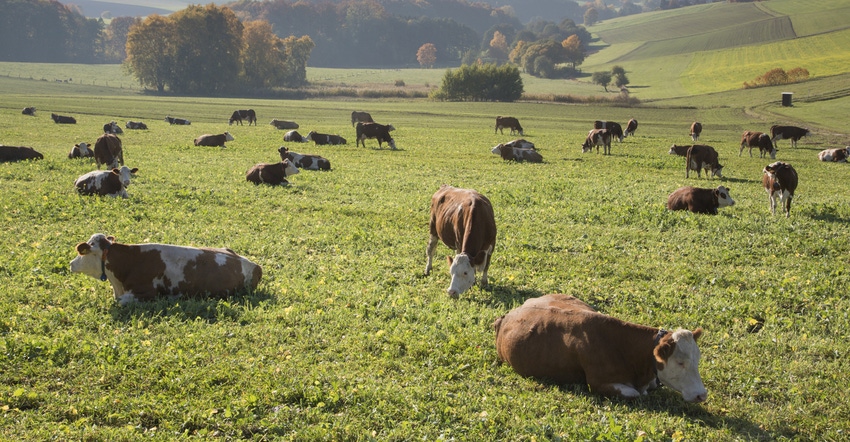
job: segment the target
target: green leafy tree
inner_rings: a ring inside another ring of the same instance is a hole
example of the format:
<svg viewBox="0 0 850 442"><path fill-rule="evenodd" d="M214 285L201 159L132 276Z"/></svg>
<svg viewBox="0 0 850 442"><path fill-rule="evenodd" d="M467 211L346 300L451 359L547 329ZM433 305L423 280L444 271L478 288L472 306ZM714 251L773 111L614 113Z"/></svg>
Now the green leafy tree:
<svg viewBox="0 0 850 442"><path fill-rule="evenodd" d="M607 86L611 83L612 79L611 73L606 71L599 71L593 73L591 78L592 84L597 84L602 86L607 93L608 91Z"/></svg>
<svg viewBox="0 0 850 442"><path fill-rule="evenodd" d="M584 26L591 26L596 23L599 19L599 14L596 8L590 7L585 11L584 18Z"/></svg>
<svg viewBox="0 0 850 442"><path fill-rule="evenodd" d="M104 56L105 60L113 62L124 62L127 56L126 49L126 45L130 28L135 25L140 24L142 20L137 17L118 17L111 20L104 33L103 41L104 45Z"/></svg>
<svg viewBox="0 0 850 442"><path fill-rule="evenodd" d="M611 71L612 79L616 87L621 88L629 84L629 81L626 75L625 69L620 66L614 66Z"/></svg>
<svg viewBox="0 0 850 442"><path fill-rule="evenodd" d="M441 88L431 95L434 99L461 101L514 101L520 98L523 92L522 80L518 68L511 65L504 65L500 67L494 64L474 64L470 65L463 65L459 68L446 71Z"/></svg>
<svg viewBox="0 0 850 442"><path fill-rule="evenodd" d="M554 64L565 62L565 50L561 44L553 40L542 40L529 45L522 56L522 64L524 71L532 75L548 78L554 71ZM541 57L545 57L546 61L537 61ZM548 69L538 70L538 67Z"/></svg>
<svg viewBox="0 0 850 442"><path fill-rule="evenodd" d="M127 38L127 57L124 64L125 69L137 79L142 86L155 88L159 92L164 92L166 87L171 85L173 74L172 68L176 52L174 42L175 24L170 18L154 14L148 17L142 22L130 27Z"/></svg>
<svg viewBox="0 0 850 442"><path fill-rule="evenodd" d="M287 76L285 80L288 86L299 86L307 83L306 74L306 67L312 51L315 46L315 44L309 36L305 35L298 38L294 36L290 36L284 39L283 42L287 59Z"/></svg>

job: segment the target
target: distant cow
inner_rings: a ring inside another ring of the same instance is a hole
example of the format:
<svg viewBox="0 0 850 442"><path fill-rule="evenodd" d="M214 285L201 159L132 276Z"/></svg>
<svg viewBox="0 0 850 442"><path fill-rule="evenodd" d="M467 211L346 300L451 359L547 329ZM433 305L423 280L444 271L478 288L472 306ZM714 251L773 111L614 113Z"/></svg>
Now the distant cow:
<svg viewBox="0 0 850 442"><path fill-rule="evenodd" d="M457 188L443 184L438 191L432 196L429 223L430 238L426 251L427 262L424 275L429 275L432 267L432 260L437 244L440 240L446 245L455 251L456 255L447 259L450 266L451 282L447 292L450 297L456 298L474 285L477 270L482 272L480 285L485 288L489 282L487 274L496 240L496 227L493 209L488 198L474 190Z"/></svg>
<svg viewBox="0 0 850 442"><path fill-rule="evenodd" d="M607 155L611 153L611 135L607 129L592 129L588 134L582 146L582 153L592 152L594 146L599 154L599 147L603 146L603 155Z"/></svg>
<svg viewBox="0 0 850 442"><path fill-rule="evenodd" d="M256 112L252 109L248 109L246 110L237 110L233 112L229 120L229 125L231 125L235 122L242 126L242 120L248 120L249 126L253 123L256 127L257 121Z"/></svg>
<svg viewBox="0 0 850 442"><path fill-rule="evenodd" d="M393 138L388 134L395 128L391 125L384 125L372 122L373 123L356 123L356 145L359 146L361 142L365 149L365 139L375 138L379 144L379 148L382 148L382 143L386 142L393 151L397 148Z"/></svg>
<svg viewBox="0 0 850 442"><path fill-rule="evenodd" d="M200 248L151 243L131 245L116 242L114 237L96 233L86 242L78 244L75 248L78 256L69 263L71 272L85 274L103 281L109 281L112 286L115 299L122 305L137 301L149 301L157 297L196 296L226 297L245 291L255 290L262 276L262 267L226 248Z"/></svg>
<svg viewBox="0 0 850 442"><path fill-rule="evenodd" d="M503 128L509 128L512 135L516 132L523 136L523 129L519 122L517 118L506 116L497 116L496 118L495 129L494 133L497 131L503 134Z"/></svg>
<svg viewBox="0 0 850 442"><path fill-rule="evenodd" d="M764 157L766 153L769 154L771 159L775 159L777 150L768 135L761 132L751 131L745 131L742 135L739 154L740 157L744 149L749 147L749 153L752 158L752 147L759 147L760 158Z"/></svg>
<svg viewBox="0 0 850 442"><path fill-rule="evenodd" d="M289 142L305 142L309 141L304 138L301 134L294 130L293 130L286 132L283 137L283 140Z"/></svg>
<svg viewBox="0 0 850 442"><path fill-rule="evenodd" d="M353 111L351 114L351 123L353 127L359 122L364 123L370 123L374 121L371 115L367 112L357 111Z"/></svg>
<svg viewBox="0 0 850 442"><path fill-rule="evenodd" d="M606 129L612 138L616 138L620 142L622 142L625 136L622 127L619 123L599 120L594 122L594 129Z"/></svg>
<svg viewBox="0 0 850 442"><path fill-rule="evenodd" d="M123 130L118 126L117 122L113 121L110 122L103 125L103 132L105 133L116 134L123 134Z"/></svg>
<svg viewBox="0 0 850 442"><path fill-rule="evenodd" d="M673 144L668 152L671 155L686 156L688 151L692 146L693 145L679 145Z"/></svg>
<svg viewBox="0 0 850 442"><path fill-rule="evenodd" d="M690 135L692 139L692 141L697 141L699 138L703 128L701 123L699 122L693 122L690 127Z"/></svg>
<svg viewBox="0 0 850 442"><path fill-rule="evenodd" d="M198 137L194 140L194 146L219 146L223 148L227 146L224 144L228 141L233 141L234 137L228 132L223 132L225 133L215 135L211 134L205 134Z"/></svg>
<svg viewBox="0 0 850 442"><path fill-rule="evenodd" d="M809 136L811 133L809 129L792 126L775 125L770 128L771 135L771 139L774 144L778 141L783 139L787 139L791 140L791 147L797 147L797 141L805 136Z"/></svg>
<svg viewBox="0 0 850 442"><path fill-rule="evenodd" d="M284 160L278 163L262 163L251 167L246 173L246 180L256 185L263 184L278 185L289 184L287 177L299 173L299 169L288 160Z"/></svg>
<svg viewBox="0 0 850 442"><path fill-rule="evenodd" d="M790 212L791 202L798 184L798 176L796 171L790 164L777 161L766 166L763 170L763 185L769 196L771 213L775 214L776 203L777 197L784 209L786 217L790 217Z"/></svg>
<svg viewBox="0 0 850 442"><path fill-rule="evenodd" d="M711 214L713 215L718 213L718 208L735 205L735 201L731 198L728 189L723 186L719 186L715 189L698 188L687 186L678 189L669 195L667 203L667 209L672 211L679 210L688 210L695 213Z"/></svg>
<svg viewBox="0 0 850 442"><path fill-rule="evenodd" d="M624 135L626 137L630 136L634 136L634 134L638 126L638 121L633 118L628 121L627 126L625 130Z"/></svg>
<svg viewBox="0 0 850 442"><path fill-rule="evenodd" d="M43 159L43 155L30 147L18 146L10 146L0 145L0 163L11 162L15 162L34 159Z"/></svg>
<svg viewBox="0 0 850 442"><path fill-rule="evenodd" d="M66 116L58 115L52 112L51 117L55 123L60 124L76 124L76 119L72 116Z"/></svg>
<svg viewBox="0 0 850 442"><path fill-rule="evenodd" d="M126 190L130 183L131 179L139 169L137 168L132 169L123 165L120 169L116 168L111 170L103 171L93 171L78 177L74 184L78 193L82 195L95 195L128 198L128 194Z"/></svg>
<svg viewBox="0 0 850 442"><path fill-rule="evenodd" d="M542 163L544 158L533 148L525 148L513 147L506 144L499 144L491 149L491 153L500 155L502 159L508 161Z"/></svg>
<svg viewBox="0 0 850 442"><path fill-rule="evenodd" d="M180 118L175 118L168 116L166 116L164 120L165 121L169 123L171 125L190 125L191 123L189 120Z"/></svg>
<svg viewBox="0 0 850 442"><path fill-rule="evenodd" d="M35 116L36 108L34 107L26 107L22 110L22 114L24 115Z"/></svg>
<svg viewBox="0 0 850 442"><path fill-rule="evenodd" d="M330 170L331 166L330 161L323 157L316 155L301 154L289 151L287 147L281 146L278 150L282 161L287 160L300 169L313 170Z"/></svg>
<svg viewBox="0 0 850 442"><path fill-rule="evenodd" d="M553 294L531 299L494 322L496 349L499 360L507 363L521 376L548 380L563 384L587 384L593 394L630 399L638 398L663 384L680 393L686 402L704 402L707 398L707 392L698 371L700 352L696 342L702 333L701 327L693 330L678 329L674 332L627 322L597 312L587 304L572 296L560 294Z"/></svg>
<svg viewBox="0 0 850 442"><path fill-rule="evenodd" d="M317 145L342 145L347 144L347 141L342 137L338 135L324 134L313 131L310 131L304 139L304 140L309 141L313 141Z"/></svg>
<svg viewBox="0 0 850 442"><path fill-rule="evenodd" d="M274 119L269 123L277 129L281 130L292 129L298 129L300 126L296 122L284 120Z"/></svg>
<svg viewBox="0 0 850 442"><path fill-rule="evenodd" d="M148 129L147 125L143 122L139 121L140 122L132 121L127 121L125 125L125 128L129 129L140 130L146 130Z"/></svg>
<svg viewBox="0 0 850 442"><path fill-rule="evenodd" d="M94 157L94 153L92 149L89 148L89 143L82 142L74 145L71 149L68 155L68 159L81 158L87 158Z"/></svg>
<svg viewBox="0 0 850 442"><path fill-rule="evenodd" d="M712 178L714 175L722 179L722 170L723 166L718 162L718 153L713 147L705 145L693 145L688 151L686 158L686 178L689 178L689 171L694 170L698 173L698 177L701 177L701 172L704 168L708 178L710 170Z"/></svg>
<svg viewBox="0 0 850 442"><path fill-rule="evenodd" d="M116 135L110 134L102 134L96 141L94 148L94 155L97 168L102 164L108 169L118 168L120 165L124 165L122 142Z"/></svg>
<svg viewBox="0 0 850 442"><path fill-rule="evenodd" d="M846 162L850 156L850 146L843 148L827 149L819 152L818 156L819 160L827 162Z"/></svg>

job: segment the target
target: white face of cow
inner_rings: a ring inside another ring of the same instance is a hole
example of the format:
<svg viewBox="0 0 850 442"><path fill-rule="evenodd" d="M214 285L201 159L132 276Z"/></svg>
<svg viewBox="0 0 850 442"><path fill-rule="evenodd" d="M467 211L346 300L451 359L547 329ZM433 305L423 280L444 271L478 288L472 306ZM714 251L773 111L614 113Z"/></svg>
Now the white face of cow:
<svg viewBox="0 0 850 442"><path fill-rule="evenodd" d="M716 195L717 193L718 199L719 207L733 206L736 202L732 199L728 189L723 186L719 186L716 190Z"/></svg>
<svg viewBox="0 0 850 442"><path fill-rule="evenodd" d="M681 393L687 402L704 402L707 398L707 391L703 383L698 370L700 352L695 340L701 335L702 330L698 329L693 332L681 328L673 333L672 339L675 343L673 353L665 360L658 359L657 352L656 357L659 363L663 363L663 367L658 368L658 378L665 385Z"/></svg>
<svg viewBox="0 0 850 442"><path fill-rule="evenodd" d="M227 141L233 141L234 139L234 137L228 132L224 132L226 142Z"/></svg>
<svg viewBox="0 0 850 442"><path fill-rule="evenodd" d="M79 149L81 155L86 155L86 156L90 154L89 151L88 144L84 142L82 142L77 145Z"/></svg>
<svg viewBox="0 0 850 442"><path fill-rule="evenodd" d="M501 153L501 149L505 146L502 144L500 144L495 146L491 149L491 153L498 155L502 154Z"/></svg>
<svg viewBox="0 0 850 442"><path fill-rule="evenodd" d="M130 185L130 180L138 170L138 168L131 169L126 166L122 166L120 169L113 169L113 173L117 170L117 174L122 184L125 188Z"/></svg>
<svg viewBox="0 0 850 442"><path fill-rule="evenodd" d="M285 176L288 176L296 174L300 172L300 170L291 162L287 160L283 162L285 166L284 170Z"/></svg>
<svg viewBox="0 0 850 442"><path fill-rule="evenodd" d="M447 292L450 297L455 298L471 288L475 282L475 270L469 256L465 254L457 254L454 258L448 257L450 268L451 281Z"/></svg>
<svg viewBox="0 0 850 442"><path fill-rule="evenodd" d="M94 234L87 242L78 244L76 248L78 255L70 262L70 269L72 273L81 273L99 279L104 271L102 263L103 250L101 248L101 244L112 243L104 234Z"/></svg>

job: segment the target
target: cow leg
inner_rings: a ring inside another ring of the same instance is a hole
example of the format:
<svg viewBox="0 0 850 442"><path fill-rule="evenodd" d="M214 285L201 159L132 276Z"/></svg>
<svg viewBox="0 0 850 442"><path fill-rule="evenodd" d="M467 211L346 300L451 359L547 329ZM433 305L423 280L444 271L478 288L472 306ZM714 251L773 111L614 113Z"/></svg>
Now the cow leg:
<svg viewBox="0 0 850 442"><path fill-rule="evenodd" d="M439 236L431 234L426 250L426 257L427 259L425 271L425 276L429 275L432 268L432 262L434 253L437 245L439 241Z"/></svg>
<svg viewBox="0 0 850 442"><path fill-rule="evenodd" d="M488 287L488 271L494 247L492 246L486 251L486 256L484 260L482 274L480 282L480 287Z"/></svg>
<svg viewBox="0 0 850 442"><path fill-rule="evenodd" d="M776 200L776 196L774 191L769 194L769 199L771 214L775 215Z"/></svg>
<svg viewBox="0 0 850 442"><path fill-rule="evenodd" d="M783 191L780 197L780 201L783 205L786 217L786 218L790 217L790 211L792 196L788 191Z"/></svg>
<svg viewBox="0 0 850 442"><path fill-rule="evenodd" d="M588 385L591 391L597 394L610 397L618 397L628 399L633 399L641 396L641 392L629 385L618 383L597 383L590 379L588 379Z"/></svg>

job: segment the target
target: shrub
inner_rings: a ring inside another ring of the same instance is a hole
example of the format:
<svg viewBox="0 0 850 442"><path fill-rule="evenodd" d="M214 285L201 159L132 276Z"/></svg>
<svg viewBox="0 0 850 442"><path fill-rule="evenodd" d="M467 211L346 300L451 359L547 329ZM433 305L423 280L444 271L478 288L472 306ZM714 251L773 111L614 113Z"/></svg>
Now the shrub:
<svg viewBox="0 0 850 442"><path fill-rule="evenodd" d="M447 70L443 79L442 86L431 94L432 99L455 101L515 101L521 97L523 92L523 86L520 73L517 67L511 65L497 66L493 64L474 64L472 65L463 65L459 68L454 70Z"/></svg>
<svg viewBox="0 0 850 442"><path fill-rule="evenodd" d="M797 67L787 72L780 68L773 69L755 78L752 83L748 82L744 82L743 87L745 89L768 86L773 86L800 82L809 79L809 72L804 68Z"/></svg>

